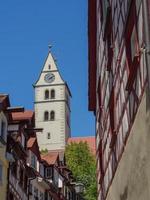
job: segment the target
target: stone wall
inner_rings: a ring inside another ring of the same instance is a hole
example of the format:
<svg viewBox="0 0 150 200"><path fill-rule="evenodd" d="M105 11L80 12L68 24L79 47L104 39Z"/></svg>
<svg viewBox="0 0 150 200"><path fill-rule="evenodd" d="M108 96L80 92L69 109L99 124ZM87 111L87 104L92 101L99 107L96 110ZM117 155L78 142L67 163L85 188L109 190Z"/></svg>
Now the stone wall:
<svg viewBox="0 0 150 200"><path fill-rule="evenodd" d="M149 110L150 104L150 99L147 92L146 91L143 97L135 119L132 129L126 144L125 149L117 169L116 173L109 191L107 196L107 200L149 200L150 198L150 108Z"/></svg>

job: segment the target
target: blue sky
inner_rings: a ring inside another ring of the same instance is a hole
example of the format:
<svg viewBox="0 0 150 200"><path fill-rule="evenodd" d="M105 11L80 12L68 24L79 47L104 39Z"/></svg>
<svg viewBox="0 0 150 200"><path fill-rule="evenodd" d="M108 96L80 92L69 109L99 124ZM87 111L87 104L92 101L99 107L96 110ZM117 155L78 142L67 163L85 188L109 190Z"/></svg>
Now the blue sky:
<svg viewBox="0 0 150 200"><path fill-rule="evenodd" d="M73 96L71 105L72 113L72 136L79 136L94 135L94 127L95 127L93 115L92 113L88 111L88 74L87 39L87 0L64 0L66 1L58 0L8 0L4 1L0 1L0 82L0 93L8 93L10 96L12 106L23 106L27 109L33 109L34 95L33 85L37 79L48 52L48 44L53 45L52 52L57 61L58 67L63 77L63 79L67 81Z"/></svg>

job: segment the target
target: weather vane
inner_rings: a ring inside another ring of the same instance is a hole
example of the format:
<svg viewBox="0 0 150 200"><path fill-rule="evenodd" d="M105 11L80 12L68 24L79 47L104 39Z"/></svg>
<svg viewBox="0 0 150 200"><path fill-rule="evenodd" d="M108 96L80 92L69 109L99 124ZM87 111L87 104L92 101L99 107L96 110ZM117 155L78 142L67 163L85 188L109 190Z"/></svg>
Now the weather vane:
<svg viewBox="0 0 150 200"><path fill-rule="evenodd" d="M52 48L52 45L49 44L48 46L49 50Z"/></svg>

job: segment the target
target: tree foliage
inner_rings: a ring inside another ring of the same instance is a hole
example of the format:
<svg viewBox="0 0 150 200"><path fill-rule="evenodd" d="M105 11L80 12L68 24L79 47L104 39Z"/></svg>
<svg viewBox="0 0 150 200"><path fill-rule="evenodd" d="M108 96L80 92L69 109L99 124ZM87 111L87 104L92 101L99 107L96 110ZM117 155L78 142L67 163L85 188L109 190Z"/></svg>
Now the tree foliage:
<svg viewBox="0 0 150 200"><path fill-rule="evenodd" d="M90 151L88 144L85 142L81 142L79 143L72 143L68 145L67 145L65 154L66 156L66 161L68 166L72 172L77 182L82 182L85 188L84 193L84 198L88 200L95 200L96 198L97 189L96 188L96 165L95 158L91 152Z"/></svg>

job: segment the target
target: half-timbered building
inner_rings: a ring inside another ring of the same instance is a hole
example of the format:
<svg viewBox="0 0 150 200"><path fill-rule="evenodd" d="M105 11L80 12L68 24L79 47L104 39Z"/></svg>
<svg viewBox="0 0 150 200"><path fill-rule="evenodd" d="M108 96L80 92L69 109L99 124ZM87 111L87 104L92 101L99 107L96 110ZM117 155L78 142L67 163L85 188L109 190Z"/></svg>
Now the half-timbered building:
<svg viewBox="0 0 150 200"><path fill-rule="evenodd" d="M8 177L8 172L9 162L7 158L9 157L9 156L6 151L7 147L7 137L8 133L7 131L8 123L11 118L11 115L7 112L7 108L10 107L9 96L4 94L0 94L0 188L1 200L6 200L7 194L7 190L8 180L7 175Z"/></svg>
<svg viewBox="0 0 150 200"><path fill-rule="evenodd" d="M21 112L20 113L19 107L15 113L15 109L9 111L11 114L11 118L9 121L8 129L8 133L7 154L9 154L9 160L7 161L9 165L8 176L8 186L7 199L10 200L66 200L75 199L73 200L81 199L80 194L77 194L75 187L75 183L73 178L72 173L67 167L65 163L64 152L53 152L40 153L36 132L42 132L42 129L38 128L34 128L34 113L31 111L26 111L20 108Z"/></svg>
<svg viewBox="0 0 150 200"><path fill-rule="evenodd" d="M149 105L149 93L147 81L147 71L148 67L147 60L146 37L146 31L144 25L146 21L145 14L145 5L147 1L137 0L89 0L89 12L88 10L89 19L88 29L89 39L89 110L94 112L96 120L96 135L97 157L97 173L98 195L98 200L113 199L117 200L122 199L150 199L149 185L150 177L150 173L147 171L150 165L149 158L150 137L148 133L149 131L149 119L148 115Z"/></svg>
<svg viewBox="0 0 150 200"><path fill-rule="evenodd" d="M33 112L26 111L24 112L12 112L12 119L9 123L8 130L8 137L7 152L12 155L12 159L9 165L9 169L8 182L9 180L8 187L8 200L10 199L17 200L27 200L28 198L28 192L29 188L28 187L28 183L30 178L34 177L34 173L33 170L28 167L26 162L28 157L27 150L27 141L29 137L28 133L28 129L34 128L33 127Z"/></svg>

